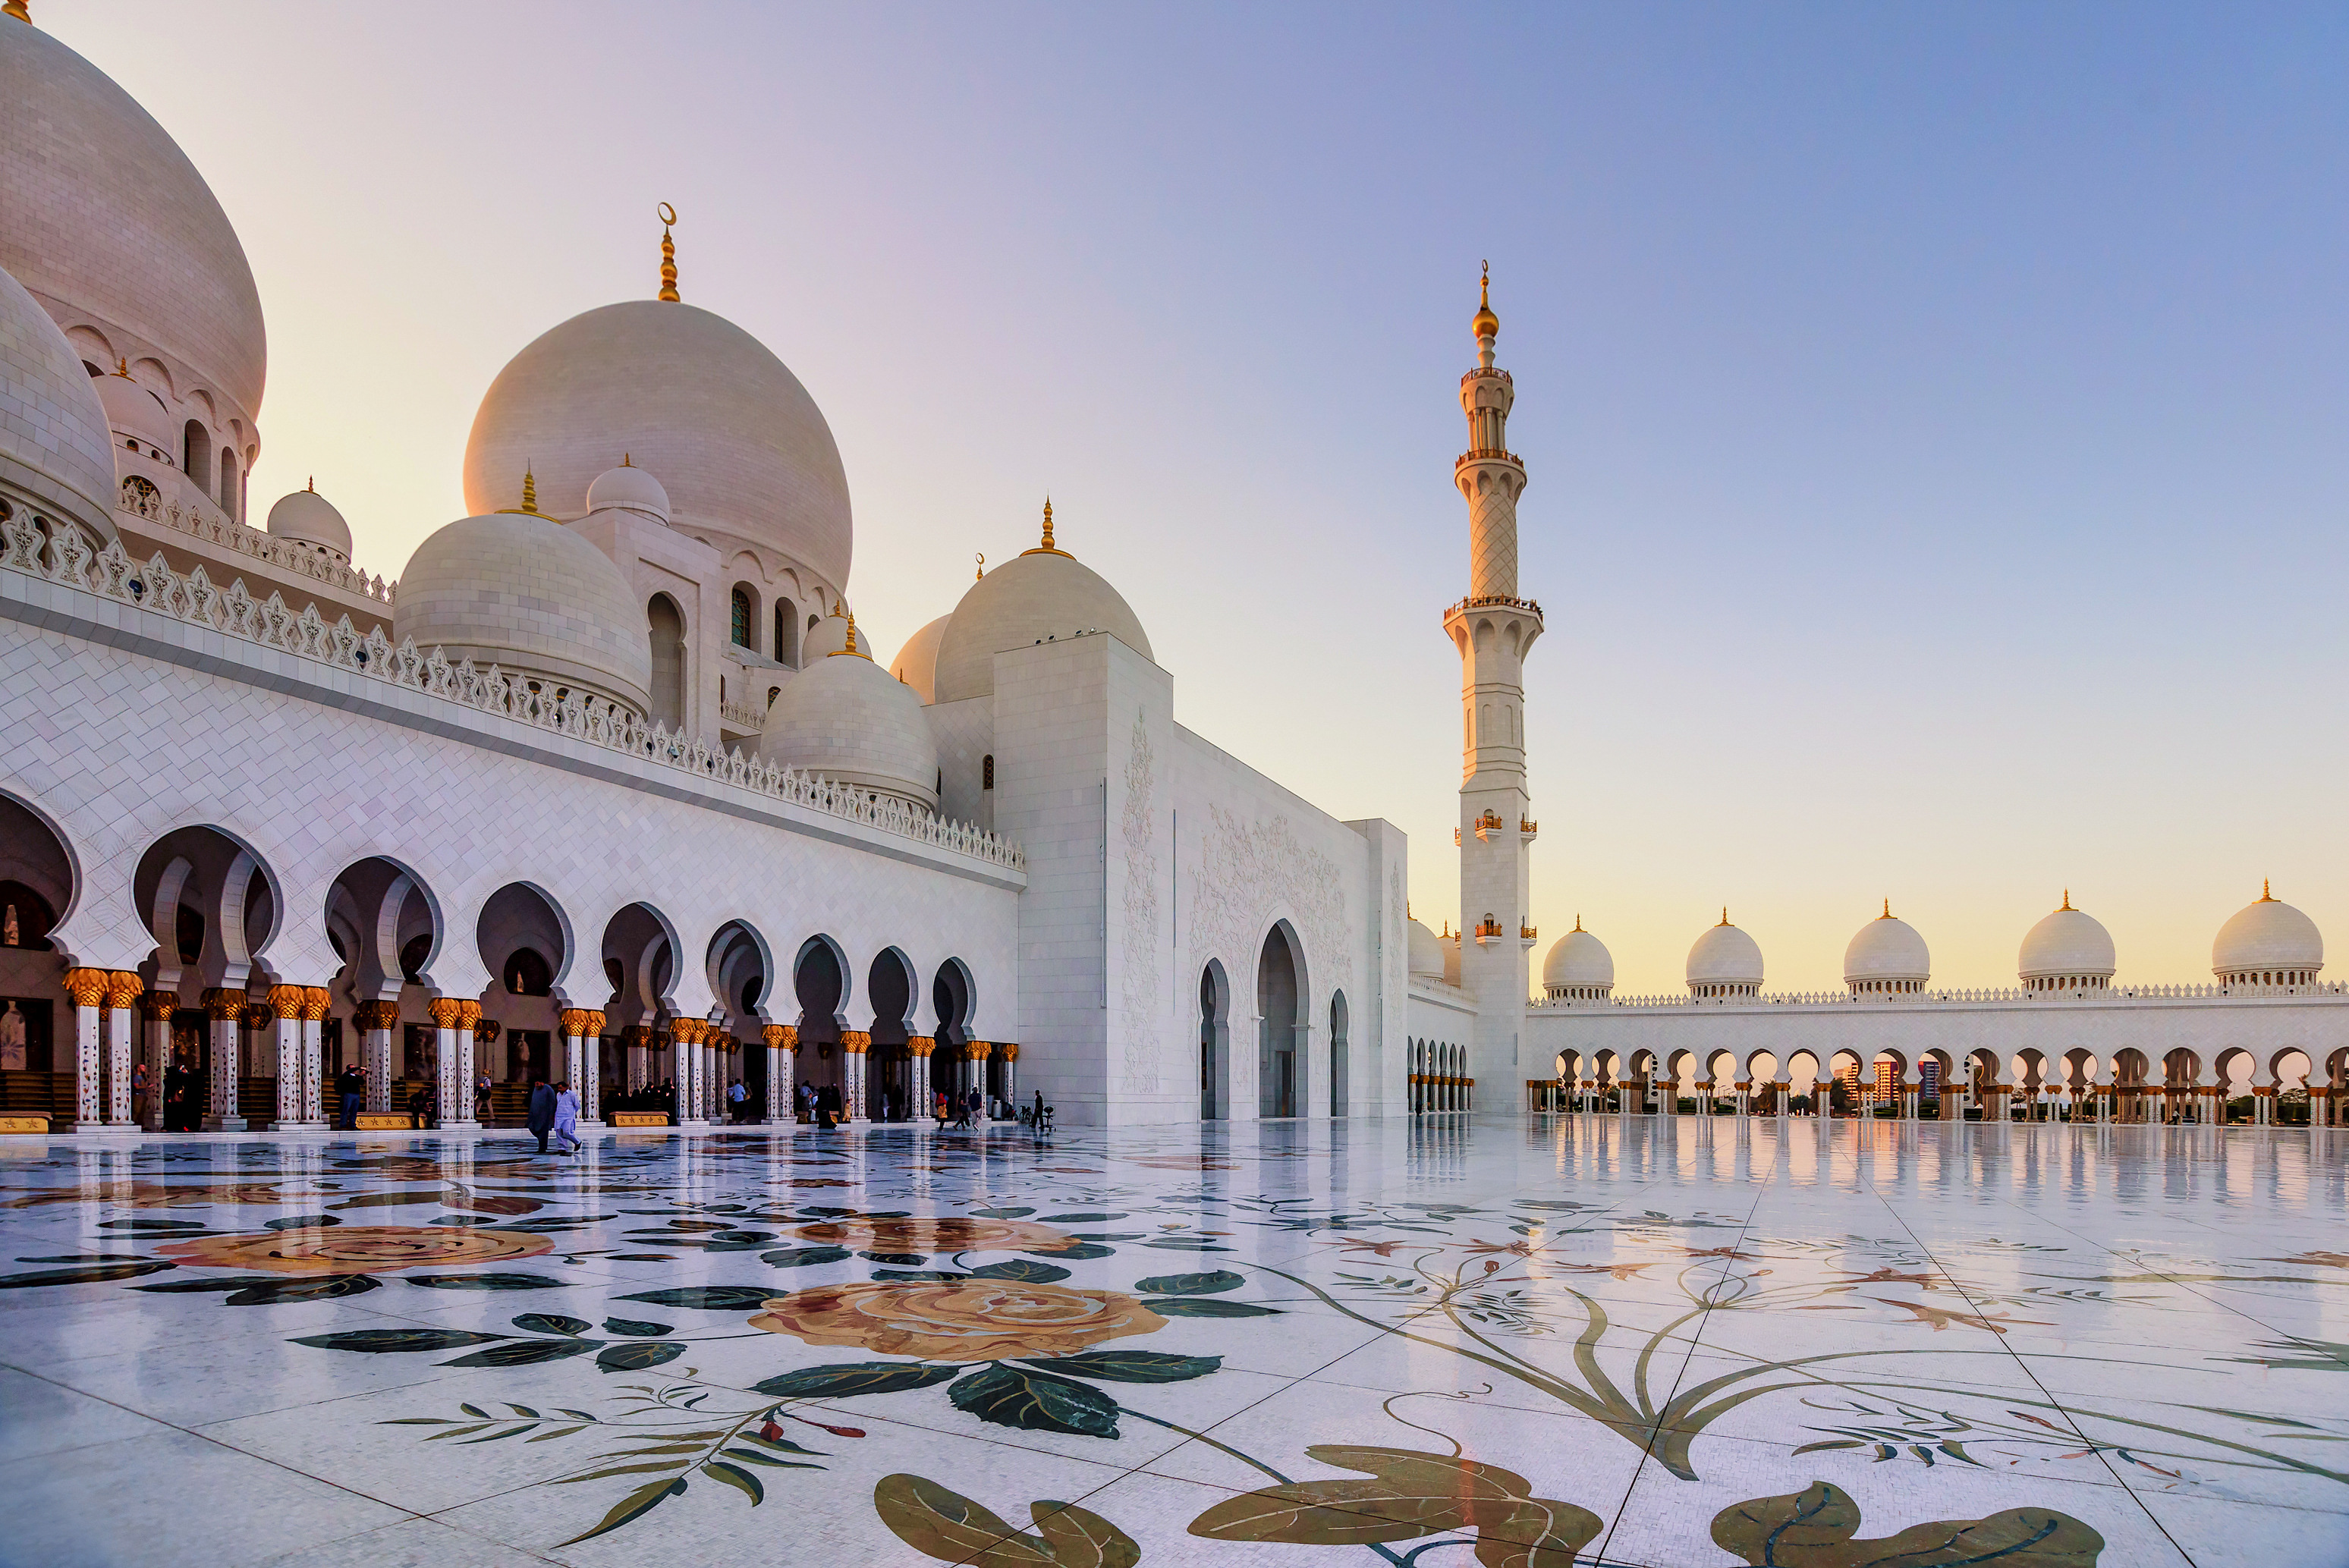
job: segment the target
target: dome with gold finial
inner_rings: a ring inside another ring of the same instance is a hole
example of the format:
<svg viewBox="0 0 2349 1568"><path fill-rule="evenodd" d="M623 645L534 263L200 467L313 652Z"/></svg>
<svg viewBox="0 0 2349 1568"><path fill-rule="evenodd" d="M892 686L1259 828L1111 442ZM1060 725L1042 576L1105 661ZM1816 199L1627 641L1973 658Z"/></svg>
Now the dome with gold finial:
<svg viewBox="0 0 2349 1568"><path fill-rule="evenodd" d="M2292 906L2273 898L2270 885L2263 881L2261 898L2244 907L2224 923L2213 943L2212 962L2213 975L2224 985L2303 985L2314 982L2324 965L2322 934L2310 917Z"/></svg>
<svg viewBox="0 0 2349 1568"><path fill-rule="evenodd" d="M845 651L848 646L848 620L841 602L834 598L829 614L819 620L817 625L806 633L800 650L802 667L809 666L834 653Z"/></svg>
<svg viewBox="0 0 2349 1568"><path fill-rule="evenodd" d="M92 544L101 546L119 538L112 521L118 481L109 413L71 345L39 303L4 269L0 271L0 500L9 514L68 519L88 533Z"/></svg>
<svg viewBox="0 0 2349 1568"><path fill-rule="evenodd" d="M1930 954L1924 939L1909 924L1891 913L1888 897L1878 916L1868 921L1848 942L1844 962L1844 976L1853 995L1904 995L1922 992L1930 977Z"/></svg>
<svg viewBox="0 0 2349 1568"><path fill-rule="evenodd" d="M611 452L629 452L661 479L672 528L725 551L742 546L779 553L835 593L848 581L854 552L849 489L836 443L820 407L793 373L759 340L722 316L678 299L625 301L587 311L549 329L517 353L492 381L475 416L463 464L467 505L490 511L525 462L536 467L543 511L574 520L588 511L590 485L611 469Z"/></svg>
<svg viewBox="0 0 2349 1568"><path fill-rule="evenodd" d="M2107 989L2116 968L2116 948L2108 931L2094 917L2070 904L2067 888L2060 907L2038 922L2024 937L2018 955L2018 975L2025 988L2035 990Z"/></svg>
<svg viewBox="0 0 2349 1568"><path fill-rule="evenodd" d="M1706 998L1757 995L1764 979L1763 955L1758 944L1748 934L1730 923L1725 906L1719 923L1708 929L1692 947L1686 962L1686 981L1692 995Z"/></svg>
<svg viewBox="0 0 2349 1568"><path fill-rule="evenodd" d="M936 744L918 695L874 662L851 616L843 617L843 646L809 663L782 686L768 711L758 750L766 760L815 774L839 784L896 799L931 811L938 805L939 761Z"/></svg>
<svg viewBox="0 0 2349 1568"><path fill-rule="evenodd" d="M536 681L553 696L571 693L609 700L641 716L648 710L651 665L649 627L643 603L613 562L580 533L537 511L533 482L525 470L523 505L460 520L437 531L419 545L400 574L392 630L396 639L413 639L419 651L440 646L451 663L469 656L483 669L494 662L505 675Z"/></svg>
<svg viewBox="0 0 2349 1568"><path fill-rule="evenodd" d="M1584 929L1578 913L1574 929L1553 944L1543 963L1542 979L1545 994L1551 1000L1601 1000L1610 995L1616 978L1611 954L1597 936Z"/></svg>
<svg viewBox="0 0 2349 1568"><path fill-rule="evenodd" d="M266 530L270 535L310 547L346 565L351 558L351 534L347 521L334 506L316 491L314 478L304 490L289 493L273 505L267 516Z"/></svg>
<svg viewBox="0 0 2349 1568"><path fill-rule="evenodd" d="M1154 658L1141 624L1121 594L1106 581L1057 544L1050 500L1046 501L1040 544L987 573L966 591L939 639L934 683L934 700L942 704L992 694L994 655L1047 640L1092 632L1107 632L1146 658Z"/></svg>
<svg viewBox="0 0 2349 1568"><path fill-rule="evenodd" d="M951 615L941 615L926 624L915 632L890 664L891 674L912 688L926 706L935 699L937 651Z"/></svg>

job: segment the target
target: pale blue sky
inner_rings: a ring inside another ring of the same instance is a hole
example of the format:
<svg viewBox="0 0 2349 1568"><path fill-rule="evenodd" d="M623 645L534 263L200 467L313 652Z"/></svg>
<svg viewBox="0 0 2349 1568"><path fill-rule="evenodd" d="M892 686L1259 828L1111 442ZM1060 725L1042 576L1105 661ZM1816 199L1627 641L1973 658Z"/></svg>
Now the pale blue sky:
<svg viewBox="0 0 2349 1568"><path fill-rule="evenodd" d="M242 231L273 340L258 496L317 481L351 518L363 563L388 572L461 506L459 465L474 404L500 364L559 318L655 287L657 200L676 202L684 294L757 332L811 387L841 441L857 511L856 608L884 650L955 601L972 559L1023 548L1049 487L1067 544L1123 589L1149 630L1185 722L1340 816L1386 815L1412 834L1416 911L1454 919L1458 670L1439 618L1466 582L1464 512L1449 485L1477 262L1489 256L1526 460L1523 589L1549 611L1529 674L1538 923L1553 936L1580 913L1614 948L1624 991L1677 988L1686 946L1724 903L1764 945L1774 987L1835 985L1845 939L1885 895L1927 935L1947 984L2008 983L2020 934L2068 887L2115 930L2125 979L2207 979L2209 935L2262 877L2349 943L2349 859L2340 830L2345 251L2349 16L2339 8L2102 6L846 7L34 3L36 19L121 80L182 141Z"/></svg>

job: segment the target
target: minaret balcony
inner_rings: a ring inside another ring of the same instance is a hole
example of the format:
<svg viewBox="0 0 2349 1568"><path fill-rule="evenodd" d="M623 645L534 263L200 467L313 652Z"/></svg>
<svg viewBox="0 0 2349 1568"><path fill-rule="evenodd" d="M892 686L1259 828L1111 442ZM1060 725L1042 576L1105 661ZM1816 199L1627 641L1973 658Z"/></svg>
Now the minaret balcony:
<svg viewBox="0 0 2349 1568"><path fill-rule="evenodd" d="M1492 836L1505 829L1506 821L1497 812L1488 810L1480 817L1475 824L1475 833L1481 841L1490 841Z"/></svg>
<svg viewBox="0 0 2349 1568"><path fill-rule="evenodd" d="M1519 825L1519 831L1522 841L1530 841L1537 838L1538 833L1538 821L1521 818Z"/></svg>
<svg viewBox="0 0 2349 1568"><path fill-rule="evenodd" d="M1505 449L1496 448L1472 449L1462 454L1455 461L1455 470L1477 461L1505 461L1522 470L1525 467L1523 460L1515 454Z"/></svg>
<svg viewBox="0 0 2349 1568"><path fill-rule="evenodd" d="M1488 916L1474 931L1475 939L1480 946L1488 945L1492 943L1505 938L1506 931L1493 917Z"/></svg>
<svg viewBox="0 0 2349 1568"><path fill-rule="evenodd" d="M1521 924L1519 935L1521 945L1528 949L1536 945L1538 939L1537 928L1531 923Z"/></svg>

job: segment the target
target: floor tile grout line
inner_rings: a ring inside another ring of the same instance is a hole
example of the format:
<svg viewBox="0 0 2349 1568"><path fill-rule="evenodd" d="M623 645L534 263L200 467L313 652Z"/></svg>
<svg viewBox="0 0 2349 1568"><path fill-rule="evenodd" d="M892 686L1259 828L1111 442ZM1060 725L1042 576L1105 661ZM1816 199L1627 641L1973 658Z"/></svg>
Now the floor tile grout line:
<svg viewBox="0 0 2349 1568"><path fill-rule="evenodd" d="M2080 1440L2096 1449L2095 1459L2155 1527L2189 1565L2197 1561L2114 1467L2102 1446L2087 1437L2069 1406L2048 1388L2023 1355L2000 1334L2001 1346L2051 1408L2062 1413ZM1859 1150L1854 1143L1855 1175L1884 1206L1888 1213L1949 1282L1953 1291L1986 1322L1985 1304L1977 1301L1960 1278L1909 1222L1857 1159ZM2002 1202L2013 1207L2012 1201L2002 1199Z"/></svg>

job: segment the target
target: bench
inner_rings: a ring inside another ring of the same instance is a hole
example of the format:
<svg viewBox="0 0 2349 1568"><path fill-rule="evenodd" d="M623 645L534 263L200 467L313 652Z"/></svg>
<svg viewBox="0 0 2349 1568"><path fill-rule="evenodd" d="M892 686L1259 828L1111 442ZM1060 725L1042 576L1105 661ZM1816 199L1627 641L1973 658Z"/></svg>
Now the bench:
<svg viewBox="0 0 2349 1568"><path fill-rule="evenodd" d="M50 1130L50 1115L47 1112L0 1112L0 1134L33 1134L46 1136Z"/></svg>
<svg viewBox="0 0 2349 1568"><path fill-rule="evenodd" d="M416 1128L415 1118L409 1112L359 1112L355 1119L357 1130L408 1130Z"/></svg>
<svg viewBox="0 0 2349 1568"><path fill-rule="evenodd" d="M616 1111L609 1114L608 1122L615 1128L666 1128L668 1124L667 1113L654 1111Z"/></svg>

